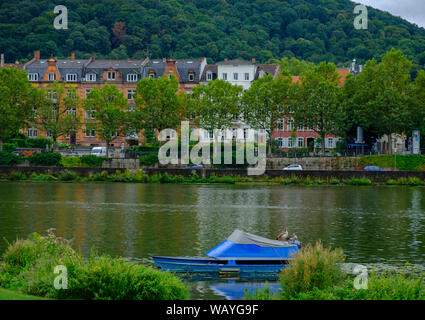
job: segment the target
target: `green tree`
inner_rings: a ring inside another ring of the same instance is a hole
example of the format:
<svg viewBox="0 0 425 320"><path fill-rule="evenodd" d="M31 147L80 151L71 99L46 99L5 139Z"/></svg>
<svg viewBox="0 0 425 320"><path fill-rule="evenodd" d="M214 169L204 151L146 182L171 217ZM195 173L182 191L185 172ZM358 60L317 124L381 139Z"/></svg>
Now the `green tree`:
<svg viewBox="0 0 425 320"><path fill-rule="evenodd" d="M184 113L184 106L182 97L178 92L178 81L173 75L170 77L164 76L157 79L147 78L140 80L137 85L136 96L135 101L136 105L134 110L128 113L129 119L129 128L138 132L143 129L149 131L156 130L160 131L164 129L177 129Z"/></svg>
<svg viewBox="0 0 425 320"><path fill-rule="evenodd" d="M273 134L274 130L277 126L277 121L287 115L292 102L294 91L293 93L292 77L280 77L274 80L271 75L267 75L253 82L252 86L244 92L242 100L244 122L245 122L251 127L257 130L261 129L265 131L269 138L269 145L268 154L271 155L273 143Z"/></svg>
<svg viewBox="0 0 425 320"><path fill-rule="evenodd" d="M81 105L81 102L74 87L65 88L64 84L54 82L46 91L46 101L37 110L36 124L37 122L53 140L53 150L57 150L57 139L65 135L75 134L80 126L80 117L78 113Z"/></svg>
<svg viewBox="0 0 425 320"><path fill-rule="evenodd" d="M2 151L3 145L3 140L8 137L17 134L22 128L33 120L34 113L34 109L41 104L43 100L43 93L30 84L27 79L26 71L15 68L1 68L0 73L0 151Z"/></svg>
<svg viewBox="0 0 425 320"><path fill-rule="evenodd" d="M294 119L297 126L301 125L313 129L321 138L322 155L324 154L325 148L325 136L331 134L337 134L343 118L343 110L338 102L339 90L338 84L340 75L336 72L335 64L322 62L320 65L303 73L301 77L301 83L298 84L298 89L296 93L296 101L294 104Z"/></svg>
<svg viewBox="0 0 425 320"><path fill-rule="evenodd" d="M106 142L107 156L109 156L109 148L111 141L121 133L124 124L125 116L125 111L127 108L127 101L120 90L114 85L105 84L104 88L95 87L89 93L85 102L85 111L95 116L92 122L86 122L86 126L90 125L96 128L98 134L102 140Z"/></svg>
<svg viewBox="0 0 425 320"><path fill-rule="evenodd" d="M239 86L235 86L224 80L215 80L194 88L192 96L194 100L193 106L194 106L197 117L195 123L201 128L208 131L213 131L216 140L217 140L221 131L227 129L232 126L237 119L241 116L240 99L243 89Z"/></svg>

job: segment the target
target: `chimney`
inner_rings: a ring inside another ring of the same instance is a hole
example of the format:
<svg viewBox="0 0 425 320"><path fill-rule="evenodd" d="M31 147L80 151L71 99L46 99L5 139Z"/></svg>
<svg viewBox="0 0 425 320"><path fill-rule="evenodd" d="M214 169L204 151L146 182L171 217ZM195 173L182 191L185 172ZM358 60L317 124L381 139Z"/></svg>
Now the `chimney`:
<svg viewBox="0 0 425 320"><path fill-rule="evenodd" d="M92 55L91 58L92 61L95 61L95 55Z"/></svg>
<svg viewBox="0 0 425 320"><path fill-rule="evenodd" d="M75 60L75 52L71 52L71 59L72 61Z"/></svg>
<svg viewBox="0 0 425 320"><path fill-rule="evenodd" d="M58 60L54 57L52 56L46 61L48 62L48 66L55 66L57 61Z"/></svg>
<svg viewBox="0 0 425 320"><path fill-rule="evenodd" d="M34 59L40 59L40 50L36 50L35 52L34 50Z"/></svg>
<svg viewBox="0 0 425 320"><path fill-rule="evenodd" d="M254 58L252 58L252 63L255 64L256 63L256 59Z"/></svg>
<svg viewBox="0 0 425 320"><path fill-rule="evenodd" d="M351 65L350 71L351 73L355 73L356 71L356 59L353 59L353 61Z"/></svg>
<svg viewBox="0 0 425 320"><path fill-rule="evenodd" d="M0 62L0 67L4 67L4 53L1 53Z"/></svg>

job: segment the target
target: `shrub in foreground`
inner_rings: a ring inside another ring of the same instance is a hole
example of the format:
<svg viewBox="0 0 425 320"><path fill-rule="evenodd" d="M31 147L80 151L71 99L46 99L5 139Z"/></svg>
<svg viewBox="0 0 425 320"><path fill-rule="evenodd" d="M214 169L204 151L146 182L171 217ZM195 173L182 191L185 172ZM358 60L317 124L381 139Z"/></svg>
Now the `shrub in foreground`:
<svg viewBox="0 0 425 320"><path fill-rule="evenodd" d="M161 272L139 264L127 262L123 259L100 255L92 252L86 261L71 248L68 241L55 236L51 230L46 238L34 233L28 240L18 240L9 246L2 258L3 262L0 266L0 286L21 291L22 293L56 299L103 299L114 300L123 299L127 300L138 299L188 299L188 290L178 278L167 272ZM58 290L54 288L54 281L57 276L53 271L58 264L66 266L68 274L68 290Z"/></svg>
<svg viewBox="0 0 425 320"><path fill-rule="evenodd" d="M61 161L61 154L57 153L36 153L28 157L28 159L32 165L41 166L59 166Z"/></svg>
<svg viewBox="0 0 425 320"><path fill-rule="evenodd" d="M291 298L300 293L308 292L315 288L322 290L323 289L330 288L340 283L345 277L344 273L337 264L345 261L345 257L342 249L331 250L330 248L324 248L320 241L313 245L308 244L295 255L288 265L282 272L279 277L283 292L286 298Z"/></svg>

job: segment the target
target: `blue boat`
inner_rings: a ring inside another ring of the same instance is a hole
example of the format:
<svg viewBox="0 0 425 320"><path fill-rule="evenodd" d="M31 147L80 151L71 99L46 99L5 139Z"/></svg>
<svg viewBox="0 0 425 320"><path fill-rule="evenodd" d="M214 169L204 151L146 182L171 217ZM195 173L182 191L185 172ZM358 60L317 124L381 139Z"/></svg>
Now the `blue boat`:
<svg viewBox="0 0 425 320"><path fill-rule="evenodd" d="M161 267L164 270L181 273L205 273L230 274L277 273L282 270L291 258L301 248L301 244L298 240L290 241L284 241L272 240L238 230L235 230L227 239L210 250L205 253L210 258L184 257L174 257L154 256L153 259L156 265Z"/></svg>

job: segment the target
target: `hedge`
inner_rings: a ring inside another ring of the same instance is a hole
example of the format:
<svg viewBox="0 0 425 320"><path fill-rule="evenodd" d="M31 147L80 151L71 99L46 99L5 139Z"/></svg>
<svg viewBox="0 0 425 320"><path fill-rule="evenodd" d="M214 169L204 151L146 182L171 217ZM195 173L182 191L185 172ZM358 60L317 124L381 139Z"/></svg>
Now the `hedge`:
<svg viewBox="0 0 425 320"><path fill-rule="evenodd" d="M61 154L57 153L37 153L32 155L28 158L28 159L32 165L41 166L59 166L61 161Z"/></svg>

